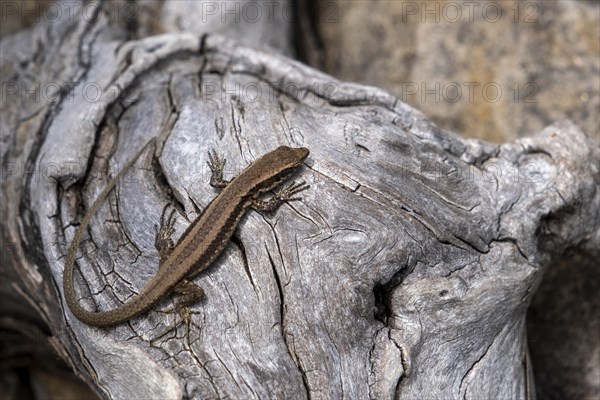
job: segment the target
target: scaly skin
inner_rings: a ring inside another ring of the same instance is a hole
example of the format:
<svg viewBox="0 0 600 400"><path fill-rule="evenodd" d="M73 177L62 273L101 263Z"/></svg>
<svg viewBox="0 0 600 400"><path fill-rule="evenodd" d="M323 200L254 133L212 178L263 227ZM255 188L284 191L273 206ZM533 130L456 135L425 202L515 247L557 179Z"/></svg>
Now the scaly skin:
<svg viewBox="0 0 600 400"><path fill-rule="evenodd" d="M108 185L95 201L84 217L76 231L68 252L63 277L63 284L66 301L73 314L80 320L89 325L103 327L117 325L147 311L169 293L190 283L186 280L195 276L209 267L224 250L240 220L250 207L266 212L273 212L286 200L294 200L293 195L309 187L303 183L291 185L282 189L269 201L259 200L259 195L275 187L297 169L310 153L307 148L293 148L282 146L259 158L229 183L222 179L224 160L220 160L214 153L209 155L209 165L213 173L210 184L215 187L224 188L187 229L174 246L169 246L172 222L172 217L157 235L157 245L161 254L158 271L143 290L126 303L109 311L93 312L83 309L78 303L74 289L73 274L76 253L83 235L92 216L114 186L120 177L124 175L142 153L145 147L130 161Z"/></svg>

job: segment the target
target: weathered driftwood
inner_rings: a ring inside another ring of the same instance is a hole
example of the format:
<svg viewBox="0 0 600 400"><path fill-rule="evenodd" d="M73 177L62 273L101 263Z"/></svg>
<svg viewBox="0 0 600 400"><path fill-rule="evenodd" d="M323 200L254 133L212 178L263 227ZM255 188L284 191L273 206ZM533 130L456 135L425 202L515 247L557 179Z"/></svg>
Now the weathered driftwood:
<svg viewBox="0 0 600 400"><path fill-rule="evenodd" d="M22 84L34 76L41 86L39 101L10 88L2 105L3 180L2 184L3 242L11 245L2 266L13 280L1 289L14 292L35 305L54 336L53 345L84 379L106 398L400 398L533 398L524 325L525 310L549 260L572 247L599 255L599 152L586 135L569 121L560 121L533 137L498 146L443 133L421 114L380 89L341 82L284 57L245 48L217 35L173 34L126 42L100 18L38 30L32 47L24 46L18 37L2 43L3 82ZM148 151L93 219L78 261L77 287L86 307L113 308L142 289L159 265L153 237L164 205L171 202L180 212L175 238L215 195L208 183L207 149L215 148L228 159L226 175L231 177L258 156L280 144L308 147L312 153L298 177L312 184L301 201L284 206L272 217L249 212L221 260L194 281L206 291L206 298L192 307L192 323L187 329L168 298L148 314L112 329L94 329L76 320L65 306L61 282L66 250L80 218L112 175L142 146L153 137L159 138L156 152Z"/></svg>

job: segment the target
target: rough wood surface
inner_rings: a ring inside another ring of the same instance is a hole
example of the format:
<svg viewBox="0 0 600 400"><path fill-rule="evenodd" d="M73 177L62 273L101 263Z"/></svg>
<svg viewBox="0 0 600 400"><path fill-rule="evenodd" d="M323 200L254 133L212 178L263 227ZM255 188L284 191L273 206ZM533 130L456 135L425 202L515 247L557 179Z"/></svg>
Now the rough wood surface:
<svg viewBox="0 0 600 400"><path fill-rule="evenodd" d="M502 145L462 139L436 128L426 117L380 89L342 82L282 56L245 48L220 36L179 33L129 41L100 14L94 19L51 25L2 41L2 82L7 96L1 111L3 243L8 247L3 273L12 278L1 290L15 292L34 305L49 326L58 352L105 398L397 398L533 398L524 322L525 311L547 264L566 250L575 248L599 256L599 150L580 129L568 121L559 121L533 136ZM155 153L148 152L94 218L77 262L82 272L76 280L84 305L111 308L138 292L155 272L159 257L153 246L155 227L166 202L179 208L176 238L216 193L207 184L206 150L214 147L228 159L226 175L232 176L259 155L281 144L309 147L311 154L299 176L312 184L301 200L284 207L272 218L249 213L220 261L194 281L206 291L206 298L195 306L189 331L181 324L170 297L149 313L117 328L95 330L77 321L65 307L61 284L65 253L79 219L107 182L139 147L155 136L160 141ZM8 90L6 84L27 84L40 81L42 89L63 88L47 99Z"/></svg>
<svg viewBox="0 0 600 400"><path fill-rule="evenodd" d="M440 127L458 132L464 136L500 143L531 135L561 118L570 118L600 146L600 2L578 0L510 2L475 2L356 1L333 0L309 2L321 12L314 12L306 1L299 1L307 10L300 10L298 21L302 24L302 50L297 53L306 63L339 79L383 88L424 113ZM528 312L527 328L537 394L540 399L600 399L600 275L594 259L572 252L549 265Z"/></svg>

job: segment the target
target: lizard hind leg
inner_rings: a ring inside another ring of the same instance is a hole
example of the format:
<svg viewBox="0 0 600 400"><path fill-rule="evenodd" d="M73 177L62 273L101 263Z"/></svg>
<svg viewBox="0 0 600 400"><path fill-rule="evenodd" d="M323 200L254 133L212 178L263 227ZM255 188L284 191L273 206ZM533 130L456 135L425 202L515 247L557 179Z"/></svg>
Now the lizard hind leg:
<svg viewBox="0 0 600 400"><path fill-rule="evenodd" d="M160 229L155 225L156 234L155 239L155 246L158 251L160 256L160 260L164 260L173 250L175 245L171 235L175 232L173 227L176 220L175 213L176 210L174 209L170 212L168 216L165 221L166 212L168 205L164 207L161 217L161 224Z"/></svg>
<svg viewBox="0 0 600 400"><path fill-rule="evenodd" d="M190 336L190 325L198 326L191 321L192 312L190 312L189 306L204 297L204 292L201 287L184 278L174 286L171 293L175 295L174 302L174 308L167 311L170 312L177 311L181 319L179 322L158 337L151 340L152 343L165 337L168 333L178 329L179 326L185 326L185 337L187 340L188 349L190 344L189 340Z"/></svg>
<svg viewBox="0 0 600 400"><path fill-rule="evenodd" d="M173 293L178 295L175 306L182 320L188 328L189 331L190 315L189 306L197 302L205 296L203 289L199 286L186 279L182 279L173 289Z"/></svg>

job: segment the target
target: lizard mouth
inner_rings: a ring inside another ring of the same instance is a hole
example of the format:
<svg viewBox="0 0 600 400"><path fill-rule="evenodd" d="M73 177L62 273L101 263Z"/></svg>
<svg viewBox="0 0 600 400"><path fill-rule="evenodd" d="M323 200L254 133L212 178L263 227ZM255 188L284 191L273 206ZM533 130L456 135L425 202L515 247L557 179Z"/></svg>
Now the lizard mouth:
<svg viewBox="0 0 600 400"><path fill-rule="evenodd" d="M307 158L310 153L310 151L306 148L303 147L295 149L298 155L301 160L302 161Z"/></svg>

